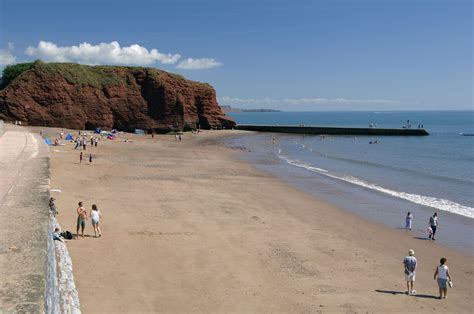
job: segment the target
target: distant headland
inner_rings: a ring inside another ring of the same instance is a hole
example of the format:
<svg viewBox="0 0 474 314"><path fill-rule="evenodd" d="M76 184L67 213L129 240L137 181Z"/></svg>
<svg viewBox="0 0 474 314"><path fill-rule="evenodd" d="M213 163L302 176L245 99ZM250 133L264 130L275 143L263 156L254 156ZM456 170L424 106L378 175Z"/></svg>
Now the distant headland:
<svg viewBox="0 0 474 314"><path fill-rule="evenodd" d="M281 112L281 110L269 109L242 109L236 108L226 105L222 105L220 106L224 113L231 112Z"/></svg>

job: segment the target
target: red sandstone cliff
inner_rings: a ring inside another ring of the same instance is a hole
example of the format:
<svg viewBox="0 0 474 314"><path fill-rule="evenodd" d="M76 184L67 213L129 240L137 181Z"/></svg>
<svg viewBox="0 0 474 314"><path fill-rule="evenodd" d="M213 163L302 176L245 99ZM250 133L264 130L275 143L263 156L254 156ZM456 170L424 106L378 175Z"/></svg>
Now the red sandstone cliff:
<svg viewBox="0 0 474 314"><path fill-rule="evenodd" d="M84 66L86 65L35 62L31 68L22 73L0 92L0 119L8 121L19 120L28 125L37 125L78 129L91 129L97 127L105 128L130 129L138 128L162 131L196 128L199 124L201 128L232 128L236 123L224 115L216 100L215 90L208 84L190 81L178 75L151 68L99 66Z"/></svg>

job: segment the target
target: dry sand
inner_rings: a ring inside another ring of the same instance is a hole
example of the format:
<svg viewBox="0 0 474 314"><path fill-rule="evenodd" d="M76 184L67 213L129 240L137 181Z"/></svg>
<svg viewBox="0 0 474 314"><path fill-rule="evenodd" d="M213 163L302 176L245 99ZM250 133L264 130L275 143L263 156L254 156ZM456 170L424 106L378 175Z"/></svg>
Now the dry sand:
<svg viewBox="0 0 474 314"><path fill-rule="evenodd" d="M124 312L283 312L287 313L322 312L429 312L433 311L467 313L473 310L473 259L437 244L415 239L405 232L370 223L354 215L342 211L257 170L236 156L244 153L212 143L211 139L231 135L238 135L238 131L207 131L197 135L185 134L182 142L176 142L173 136L138 137L128 135L135 142L101 141L98 148L87 148L95 156L92 165L78 163L79 151L74 151L71 146L51 147L51 189L61 189L62 193L55 195L60 213L59 220L63 228L75 232L77 201L83 201L87 211L96 203L103 214L101 238L94 238L89 219L86 229L87 237L68 242L83 313ZM455 284L449 291L447 300L437 300L437 286L433 278L434 270L441 256L446 256ZM402 262L409 248L415 249L419 265L416 284L417 296L406 296Z"/></svg>

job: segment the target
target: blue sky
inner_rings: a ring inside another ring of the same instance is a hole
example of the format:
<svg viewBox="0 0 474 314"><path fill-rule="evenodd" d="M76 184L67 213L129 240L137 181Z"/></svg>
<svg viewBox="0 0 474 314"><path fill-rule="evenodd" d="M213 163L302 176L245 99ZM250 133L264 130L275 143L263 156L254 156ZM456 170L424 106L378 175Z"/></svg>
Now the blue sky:
<svg viewBox="0 0 474 314"><path fill-rule="evenodd" d="M44 1L0 0L0 67L8 63L42 59L50 61L70 61L91 64L129 64L155 67L181 74L190 79L208 82L216 88L220 104L243 108L273 108L285 110L386 110L473 109L472 12L472 0L377 0L249 1L245 0L171 1L92 1L80 0Z"/></svg>

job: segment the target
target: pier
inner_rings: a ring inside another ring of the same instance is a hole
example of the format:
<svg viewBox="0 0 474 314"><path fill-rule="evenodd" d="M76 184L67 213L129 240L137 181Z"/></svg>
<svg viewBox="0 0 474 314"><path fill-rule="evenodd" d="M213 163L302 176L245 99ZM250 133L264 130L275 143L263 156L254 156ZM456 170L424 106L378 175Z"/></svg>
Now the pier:
<svg viewBox="0 0 474 314"><path fill-rule="evenodd" d="M236 128L243 130L263 132L286 133L301 134L324 135L356 135L379 136L426 136L430 134L425 129L387 128L363 128L341 127L329 127L307 126L277 125L257 125L239 124Z"/></svg>

